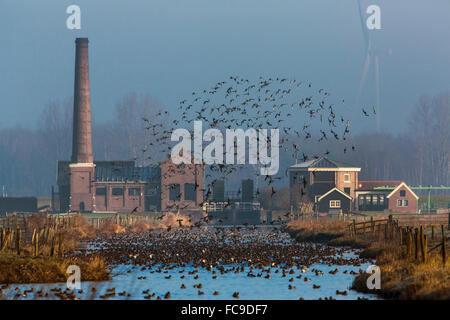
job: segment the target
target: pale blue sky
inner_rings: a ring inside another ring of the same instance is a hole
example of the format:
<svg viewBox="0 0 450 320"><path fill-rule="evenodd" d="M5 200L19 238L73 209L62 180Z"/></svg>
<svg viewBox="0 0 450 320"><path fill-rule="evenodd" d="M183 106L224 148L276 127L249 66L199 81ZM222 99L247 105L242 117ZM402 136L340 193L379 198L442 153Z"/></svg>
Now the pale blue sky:
<svg viewBox="0 0 450 320"><path fill-rule="evenodd" d="M36 1L14 0L0 0L0 126L4 127L21 123L26 126L34 125L44 105L51 99L62 100L73 95L74 39L81 36L90 38L91 90L91 101L95 121L109 120L116 102L128 91L149 94L164 105L167 110L174 112L178 102L195 90L204 89L233 75L256 79L260 76L286 76L311 82L319 87L327 88L333 96L351 102L356 100L365 54L364 44L356 0L131 0L127 1L97 0L42 0ZM406 127L407 115L421 94L434 94L450 89L450 0L421 1L413 0L380 1L361 0L363 8L375 3L381 7L382 30L372 31L377 48L392 48L392 56L380 55L382 131L398 132ZM72 4L80 5L82 14L82 29L78 31L66 29L66 7ZM362 103L375 104L373 73L369 73ZM355 132L375 130L373 121L372 126L354 124ZM360 119L360 109L356 109L354 120Z"/></svg>

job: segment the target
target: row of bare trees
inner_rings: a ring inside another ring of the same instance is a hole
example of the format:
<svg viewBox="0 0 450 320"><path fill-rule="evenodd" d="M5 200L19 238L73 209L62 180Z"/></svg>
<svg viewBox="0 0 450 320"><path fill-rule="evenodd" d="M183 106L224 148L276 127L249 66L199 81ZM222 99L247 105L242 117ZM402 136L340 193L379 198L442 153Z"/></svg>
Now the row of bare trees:
<svg viewBox="0 0 450 320"><path fill-rule="evenodd" d="M315 138L299 142L303 151L309 155L323 155L329 151L328 157L361 166L360 179L398 179L414 185L450 185L450 92L445 92L434 97L422 96L414 107L409 120L409 129L402 134L396 135L388 133L371 133L354 136L345 142L333 140L319 144ZM0 128L0 192L3 185L7 188L8 195L31 195L40 196L49 195L51 186L56 184L56 170L57 160L70 160L72 132L72 100L68 99L62 102L54 101L47 104L35 129L18 126L7 128ZM116 104L114 117L106 123L93 120L93 149L95 160L136 160L138 165L147 165L155 162L155 155L160 154L160 161L168 154L160 152L163 147L157 143L148 144L156 138L143 118L154 119L163 107L149 96L129 93ZM273 184L280 192L269 199L275 203L286 197L287 192L279 190L288 185L286 170L294 161L291 154L281 152L279 178ZM240 172L234 177L227 177L229 186L240 185L240 178L254 176L254 170L248 172ZM256 184L261 191L267 184L263 176ZM355 145L355 152L350 148Z"/></svg>
<svg viewBox="0 0 450 320"><path fill-rule="evenodd" d="M0 128L0 197L5 185L8 196L49 196L52 185L56 184L57 160L70 160L72 140L73 99L67 99L63 101L51 101L45 107L35 128L29 128L21 126L6 128ZM147 152L141 151L152 138L145 127L143 117L151 117L161 109L160 105L148 95L138 95L134 93L128 93L115 105L113 120L106 122L97 122L93 113L93 151L95 160L134 160L140 165L150 164L145 160Z"/></svg>

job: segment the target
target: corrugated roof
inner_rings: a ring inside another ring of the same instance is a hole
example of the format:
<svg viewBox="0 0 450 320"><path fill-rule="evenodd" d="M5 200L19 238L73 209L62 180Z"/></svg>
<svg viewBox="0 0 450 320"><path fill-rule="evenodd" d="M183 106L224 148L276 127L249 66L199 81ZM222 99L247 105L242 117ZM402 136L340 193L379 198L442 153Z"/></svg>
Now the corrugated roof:
<svg viewBox="0 0 450 320"><path fill-rule="evenodd" d="M132 167L130 166L99 166L95 168L95 181L103 182L112 181L152 181L161 178L161 170L159 166Z"/></svg>
<svg viewBox="0 0 450 320"><path fill-rule="evenodd" d="M292 166L289 168L356 168L356 166L340 162L333 160L331 160L325 157L319 157L321 158L306 161Z"/></svg>

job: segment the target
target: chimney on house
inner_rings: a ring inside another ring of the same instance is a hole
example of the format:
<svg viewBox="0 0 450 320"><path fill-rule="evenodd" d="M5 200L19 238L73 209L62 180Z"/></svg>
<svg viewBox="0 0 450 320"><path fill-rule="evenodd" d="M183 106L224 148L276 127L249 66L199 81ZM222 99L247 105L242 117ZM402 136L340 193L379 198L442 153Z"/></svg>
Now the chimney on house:
<svg viewBox="0 0 450 320"><path fill-rule="evenodd" d="M75 69L74 100L73 131L72 151L71 162L74 163L93 164L92 144L90 98L89 75L88 46L88 38L77 38L75 42L76 44Z"/></svg>

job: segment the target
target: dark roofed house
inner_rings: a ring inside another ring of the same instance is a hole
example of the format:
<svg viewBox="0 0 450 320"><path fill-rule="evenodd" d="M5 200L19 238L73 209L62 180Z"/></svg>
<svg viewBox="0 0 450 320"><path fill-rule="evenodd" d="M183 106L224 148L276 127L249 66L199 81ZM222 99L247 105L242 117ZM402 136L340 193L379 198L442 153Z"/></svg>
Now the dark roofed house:
<svg viewBox="0 0 450 320"><path fill-rule="evenodd" d="M299 199L304 197L297 196L306 194L306 198L310 201L316 203L318 198L335 188L346 194L352 199L354 199L354 193L358 185L358 174L361 169L360 167L329 159L325 157L315 159L296 164L288 168L290 179L290 191L291 207L297 208ZM352 201L350 207L347 211L352 210Z"/></svg>
<svg viewBox="0 0 450 320"><path fill-rule="evenodd" d="M318 157L320 158L310 160L300 163L294 165L289 168L292 169L298 168L313 169L319 169L323 168L327 169L336 168L334 169L341 168L356 168L352 165L351 165L326 158L327 157Z"/></svg>
<svg viewBox="0 0 450 320"><path fill-rule="evenodd" d="M335 187L316 199L317 209L318 213L347 213L351 211L352 205L352 197Z"/></svg>

